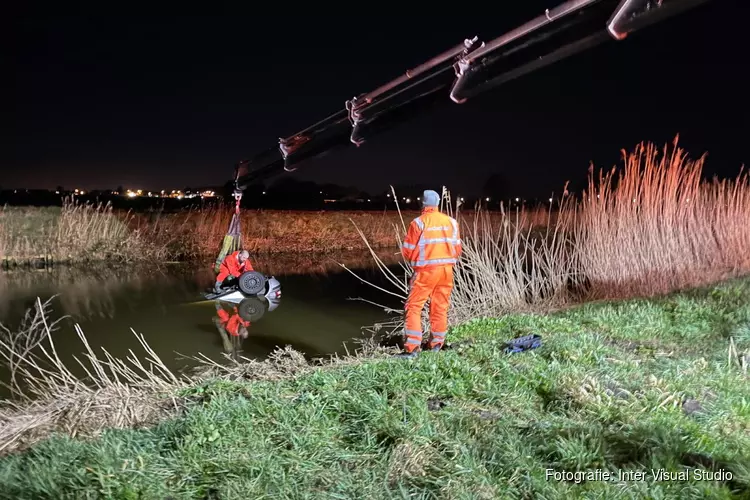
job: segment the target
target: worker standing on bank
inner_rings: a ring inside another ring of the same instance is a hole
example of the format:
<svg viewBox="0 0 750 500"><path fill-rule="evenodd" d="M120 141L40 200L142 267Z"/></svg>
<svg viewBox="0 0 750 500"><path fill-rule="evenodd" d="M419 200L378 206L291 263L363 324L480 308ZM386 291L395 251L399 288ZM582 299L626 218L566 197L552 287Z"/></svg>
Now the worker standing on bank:
<svg viewBox="0 0 750 500"><path fill-rule="evenodd" d="M254 270L249 258L249 252L246 250L239 250L227 255L220 265L219 272L217 276L214 291L221 294L223 288L230 286L242 273Z"/></svg>
<svg viewBox="0 0 750 500"><path fill-rule="evenodd" d="M436 191L426 190L423 194L421 215L411 222L402 245L402 255L410 264L414 272L410 282L410 290L405 306L405 352L398 356L409 358L416 356L421 348L422 338L422 326L421 317L425 303L430 300L429 318L431 333L429 340L429 349L438 352L444 344L448 325L448 311L454 283L454 267L461 255L462 247L457 220L439 211L440 197Z"/></svg>

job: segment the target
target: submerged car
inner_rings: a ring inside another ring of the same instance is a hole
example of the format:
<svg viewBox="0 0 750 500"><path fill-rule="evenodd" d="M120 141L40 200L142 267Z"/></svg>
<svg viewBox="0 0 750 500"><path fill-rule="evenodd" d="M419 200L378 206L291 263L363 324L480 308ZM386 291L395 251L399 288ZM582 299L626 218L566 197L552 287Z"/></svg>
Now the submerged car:
<svg viewBox="0 0 750 500"><path fill-rule="evenodd" d="M253 322L257 321L268 311L272 311L279 306L281 298L281 284L274 276L266 276L257 271L246 271L236 280L236 284L227 288L220 293L216 293L212 290L204 294L205 299L236 304L240 317L244 320Z"/></svg>

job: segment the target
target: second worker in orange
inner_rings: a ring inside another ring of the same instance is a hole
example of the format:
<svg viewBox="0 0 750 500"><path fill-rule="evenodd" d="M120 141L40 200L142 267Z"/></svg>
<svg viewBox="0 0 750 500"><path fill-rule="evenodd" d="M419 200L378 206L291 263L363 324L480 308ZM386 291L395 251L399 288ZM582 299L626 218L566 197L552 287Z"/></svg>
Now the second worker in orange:
<svg viewBox="0 0 750 500"><path fill-rule="evenodd" d="M421 215L412 221L407 231L401 250L403 256L410 264L414 272L410 282L409 295L405 305L405 335L404 352L400 357L412 358L420 351L422 342L422 310L429 299L429 319L431 331L429 342L429 350L438 351L443 347L448 326L448 311L454 283L454 267L461 255L462 249L458 224L455 219L439 211L440 197L436 191L426 190L423 194L422 202L423 206Z"/></svg>

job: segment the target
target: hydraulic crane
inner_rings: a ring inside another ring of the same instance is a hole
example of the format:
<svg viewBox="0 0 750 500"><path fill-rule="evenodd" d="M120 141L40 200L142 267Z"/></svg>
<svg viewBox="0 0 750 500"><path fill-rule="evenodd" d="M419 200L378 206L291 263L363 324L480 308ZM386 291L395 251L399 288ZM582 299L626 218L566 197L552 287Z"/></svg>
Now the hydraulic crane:
<svg viewBox="0 0 750 500"><path fill-rule="evenodd" d="M354 145L359 146L375 135L445 99L445 90L449 89L449 100L460 104L477 95L523 75L609 40L622 41L631 33L708 1L704 0L569 0L531 20L519 27L485 43L476 37L466 40L374 90L346 101L343 109L291 136L279 139L278 144L247 160L240 162L235 171L235 198L239 199L243 190L254 181L296 170L300 164L333 150Z"/></svg>

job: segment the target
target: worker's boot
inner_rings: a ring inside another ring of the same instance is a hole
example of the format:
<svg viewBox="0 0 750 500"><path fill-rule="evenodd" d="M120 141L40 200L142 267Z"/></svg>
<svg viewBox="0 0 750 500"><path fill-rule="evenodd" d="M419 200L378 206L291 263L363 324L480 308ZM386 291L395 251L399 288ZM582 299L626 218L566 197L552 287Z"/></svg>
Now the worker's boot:
<svg viewBox="0 0 750 500"><path fill-rule="evenodd" d="M395 355L396 358L403 359L412 359L416 358L419 354L419 350L414 350L416 351L408 352L405 351Z"/></svg>
<svg viewBox="0 0 750 500"><path fill-rule="evenodd" d="M218 294L223 292L222 285L222 283L221 282L217 282L215 283L214 292Z"/></svg>

